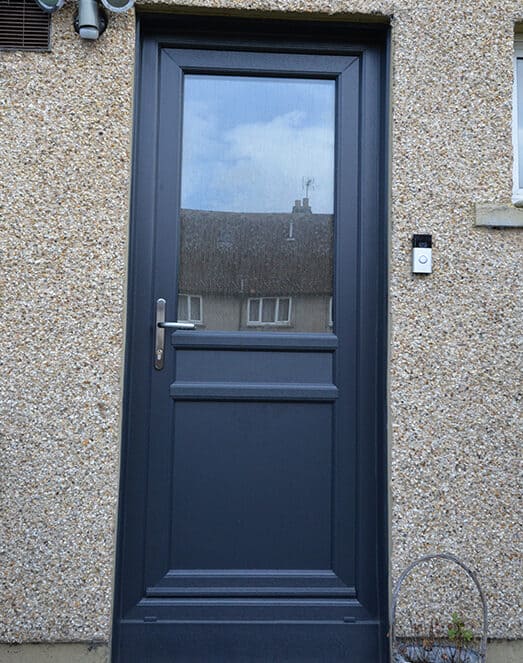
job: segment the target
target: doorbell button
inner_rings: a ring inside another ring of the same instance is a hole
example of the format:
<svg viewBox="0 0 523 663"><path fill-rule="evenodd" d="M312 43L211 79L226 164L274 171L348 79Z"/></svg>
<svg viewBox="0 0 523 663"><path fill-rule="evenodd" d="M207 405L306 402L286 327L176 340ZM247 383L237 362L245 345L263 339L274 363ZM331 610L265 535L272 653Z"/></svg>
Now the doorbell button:
<svg viewBox="0 0 523 663"><path fill-rule="evenodd" d="M420 235L414 234L412 240L413 253L412 256L412 272L424 274L432 273L432 236L426 234Z"/></svg>

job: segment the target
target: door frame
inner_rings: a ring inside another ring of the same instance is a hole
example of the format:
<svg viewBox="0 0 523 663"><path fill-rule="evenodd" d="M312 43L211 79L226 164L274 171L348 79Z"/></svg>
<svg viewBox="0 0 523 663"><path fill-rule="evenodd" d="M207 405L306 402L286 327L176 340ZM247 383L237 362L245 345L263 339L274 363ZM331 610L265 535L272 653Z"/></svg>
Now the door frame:
<svg viewBox="0 0 523 663"><path fill-rule="evenodd" d="M134 347L140 342L135 298L137 280L142 278L137 268L137 252L143 250L137 220L154 214L154 200L141 200L138 182L155 176L141 169L139 157L141 146L155 137L137 129L139 116L145 112L141 90L144 57L148 57L144 42L154 40L159 48L166 46L205 48L234 48L267 52L303 52L320 54L362 52L379 61L380 85L374 101L379 107L379 127L362 125L362 132L373 142L372 149L381 155L380 159L366 159L362 151L359 186L365 203L360 206L360 246L362 262L376 267L359 273L359 301L362 311L358 333L359 338L356 374L363 377L364 393L358 396L358 437L364 436L374 448L374 465L368 469L376 484L374 509L376 514L375 531L368 530L364 537L375 542L378 547L375 562L378 581L376 602L379 607L382 660L387 660L388 600L388 496L387 368L388 343L387 306L388 228L388 122L389 32L386 24L352 24L329 20L320 22L271 18L241 18L139 13L137 17L133 161L129 253L127 325L122 420L122 432L113 625L113 643L116 639L121 606L123 554L126 545L125 514L134 509L139 514L141 508L129 484L128 461L131 432L135 422L131 419L134 388L140 373L136 368ZM156 112L156 95L152 93L151 112ZM364 65L362 71L362 87L366 85ZM143 448L142 459L145 467L147 459ZM363 490L358 487L358 495L363 497ZM135 456L134 465L141 463Z"/></svg>

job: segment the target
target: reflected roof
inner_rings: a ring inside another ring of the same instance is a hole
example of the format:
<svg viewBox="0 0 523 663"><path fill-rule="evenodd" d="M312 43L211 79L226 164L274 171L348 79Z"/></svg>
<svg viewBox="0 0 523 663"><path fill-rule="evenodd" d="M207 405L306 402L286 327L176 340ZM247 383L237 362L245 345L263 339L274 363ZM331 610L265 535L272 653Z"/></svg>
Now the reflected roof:
<svg viewBox="0 0 523 663"><path fill-rule="evenodd" d="M333 242L333 216L329 214L314 214L310 212L276 213L243 213L181 209L181 262L179 291L198 294L261 296L293 294L331 294L333 278L332 246Z"/></svg>

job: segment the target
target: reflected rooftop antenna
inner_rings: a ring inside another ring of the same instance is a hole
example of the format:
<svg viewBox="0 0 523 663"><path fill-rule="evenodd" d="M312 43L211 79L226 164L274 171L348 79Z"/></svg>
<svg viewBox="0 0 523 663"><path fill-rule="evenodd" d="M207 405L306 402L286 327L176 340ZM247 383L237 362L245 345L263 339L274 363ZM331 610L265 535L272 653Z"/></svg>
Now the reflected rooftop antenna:
<svg viewBox="0 0 523 663"><path fill-rule="evenodd" d="M315 190L315 179L312 177L307 176L303 176L302 179L302 187L305 193L305 197L309 199L309 191L311 191Z"/></svg>

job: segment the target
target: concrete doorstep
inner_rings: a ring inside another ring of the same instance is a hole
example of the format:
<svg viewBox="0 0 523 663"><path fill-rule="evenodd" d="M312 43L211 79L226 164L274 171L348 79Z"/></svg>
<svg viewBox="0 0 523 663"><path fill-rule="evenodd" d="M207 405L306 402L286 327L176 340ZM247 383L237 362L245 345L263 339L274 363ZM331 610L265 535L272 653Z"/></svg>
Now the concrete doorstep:
<svg viewBox="0 0 523 663"><path fill-rule="evenodd" d="M37 644L0 644L0 663L109 663L109 647L107 643L41 643ZM523 663L523 640L496 640L489 642L487 652L487 663ZM132 663L140 663L138 660ZM321 661L317 663L329 663Z"/></svg>

